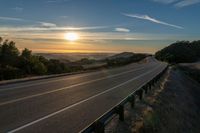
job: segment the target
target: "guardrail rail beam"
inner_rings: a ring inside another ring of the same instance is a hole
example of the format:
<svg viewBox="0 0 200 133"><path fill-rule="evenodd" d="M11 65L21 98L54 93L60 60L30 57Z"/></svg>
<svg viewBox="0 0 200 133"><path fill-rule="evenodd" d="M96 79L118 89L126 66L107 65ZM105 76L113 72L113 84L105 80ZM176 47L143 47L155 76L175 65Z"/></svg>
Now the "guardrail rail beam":
<svg viewBox="0 0 200 133"><path fill-rule="evenodd" d="M146 95L152 88L153 85L154 87L156 83L162 78L163 74L167 71L168 67L168 66L164 69L158 74L150 80L144 84L144 85L133 92L128 96L125 98L119 103L112 108L100 117L87 127L80 132L83 133L89 133L93 132L98 133L104 133L105 131L105 126L107 122L108 124L109 119L115 115L113 114L117 114L119 115L119 119L120 121L124 121L124 105L128 102L130 102L132 108L134 108L135 104L136 96L137 95L141 101L143 97L143 91Z"/></svg>

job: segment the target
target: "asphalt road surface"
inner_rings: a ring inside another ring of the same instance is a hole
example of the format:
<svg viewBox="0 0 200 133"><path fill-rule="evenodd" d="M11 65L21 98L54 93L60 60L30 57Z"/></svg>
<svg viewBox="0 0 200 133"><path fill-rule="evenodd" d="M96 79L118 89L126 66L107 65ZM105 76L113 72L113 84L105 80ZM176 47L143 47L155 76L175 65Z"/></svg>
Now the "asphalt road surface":
<svg viewBox="0 0 200 133"><path fill-rule="evenodd" d="M17 132L22 133L74 133L78 132L103 114L131 93L160 72L166 67L166 64L157 61L153 59L149 59L148 63L135 63L125 66L117 68L88 73L65 76L54 78L38 80L0 86L0 133L4 133L6 132L13 133Z"/></svg>

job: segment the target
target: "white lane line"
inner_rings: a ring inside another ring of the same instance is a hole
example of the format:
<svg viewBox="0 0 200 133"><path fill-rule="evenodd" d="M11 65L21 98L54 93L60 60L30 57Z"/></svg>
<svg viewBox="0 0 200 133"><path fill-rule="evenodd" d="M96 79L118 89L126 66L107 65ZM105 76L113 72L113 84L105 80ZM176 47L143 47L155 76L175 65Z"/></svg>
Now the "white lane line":
<svg viewBox="0 0 200 133"><path fill-rule="evenodd" d="M54 80L42 81L41 81L34 83L22 85L17 86L13 87L11 86L7 88L0 89L0 92L5 91L11 90L15 89L28 87L40 85L49 83L54 82L66 80L69 78L71 78L71 77L67 77L66 79L64 75L62 78ZM75 75L72 75L77 77L72 77L73 78L78 78L87 77L88 76L98 74L96 73L91 73L89 74L79 76ZM73 76L71 75L66 75L69 76ZM41 80L45 80L47 79L43 79Z"/></svg>
<svg viewBox="0 0 200 133"><path fill-rule="evenodd" d="M3 89L0 89L0 92L10 90L21 88L35 86L49 83L54 82L66 80L70 78L81 78L94 75L101 73L102 72L93 72L95 73L90 73L78 76L76 75L68 75L68 76L66 79L64 75L62 78L54 80L44 81L34 83L22 85L20 86L11 87ZM68 77L71 76L73 77Z"/></svg>
<svg viewBox="0 0 200 133"><path fill-rule="evenodd" d="M5 91L7 91L20 88L28 87L40 85L54 82L66 80L70 78L72 77L70 77L64 78L63 76L63 78L55 80L43 81L29 84L21 85L13 87L11 86L12 87L8 87L4 89L5 88L0 89L0 92ZM73 78L81 78L94 75L101 73L102 72L93 72L95 73L90 73L82 75L76 76L78 75L70 75L73 76Z"/></svg>
<svg viewBox="0 0 200 133"><path fill-rule="evenodd" d="M111 78L126 74L132 72L144 69L146 67L142 67L142 68L131 70L120 73L106 77L101 78L88 81L72 85L65 87L50 91L47 91L42 93L31 95L25 97L19 98L12 100L11 100L4 102L0 103L0 107L1 106L17 102L28 99L44 95L52 93L59 91L60 91L71 88L87 84L98 81Z"/></svg>
<svg viewBox="0 0 200 133"><path fill-rule="evenodd" d="M109 89L97 94L92 96L88 98L83 100L71 105L64 108L55 112L45 116L36 120L26 124L10 131L7 132L9 133L14 133L23 129L30 126L35 124L41 121L49 118L56 115L69 109L83 103L101 95L111 91L115 89L131 82L144 76L152 72L157 69L160 65L159 65L153 69L152 70L142 74L127 81L120 84Z"/></svg>

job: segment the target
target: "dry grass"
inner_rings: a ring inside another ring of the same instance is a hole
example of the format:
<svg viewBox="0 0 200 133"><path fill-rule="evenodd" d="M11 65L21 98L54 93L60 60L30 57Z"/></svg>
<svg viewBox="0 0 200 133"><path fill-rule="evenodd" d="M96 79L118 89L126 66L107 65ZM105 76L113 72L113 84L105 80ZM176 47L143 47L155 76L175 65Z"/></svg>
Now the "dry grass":
<svg viewBox="0 0 200 133"><path fill-rule="evenodd" d="M138 100L134 109L131 109L130 105L126 105L125 110L125 122L120 122L116 116L106 128L106 132L111 133L199 133L200 131L200 125L199 127L200 119L200 85L196 82L187 77L177 70L170 69L163 80L162 80L160 85L158 84L154 87L154 91L152 91L146 95L144 99L141 101Z"/></svg>

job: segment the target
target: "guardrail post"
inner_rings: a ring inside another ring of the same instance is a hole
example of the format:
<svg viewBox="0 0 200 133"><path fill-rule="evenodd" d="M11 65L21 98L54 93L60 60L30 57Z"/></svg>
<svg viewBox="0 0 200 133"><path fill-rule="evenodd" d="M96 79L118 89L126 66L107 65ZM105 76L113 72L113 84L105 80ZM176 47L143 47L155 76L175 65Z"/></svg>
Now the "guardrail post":
<svg viewBox="0 0 200 133"><path fill-rule="evenodd" d="M100 118L95 122L85 129L84 129L83 133L85 132L86 133L90 132L101 133L105 133L105 123L101 121L108 120L108 117L110 117L110 115L117 114L119 115L119 120L124 121L124 108L123 103L124 105L127 101L128 100L131 104L132 109L135 105L136 94L138 97L139 95L139 99L142 100L143 96L143 92L144 90L146 94L150 89L151 91L151 87L160 80L165 72L167 71L168 65L167 68L166 68L160 73L152 80L145 85L141 88L135 92L131 94L129 98L127 100L127 98L122 102L117 105L119 106L116 106L111 110L112 112L108 114L108 113L103 116ZM105 119L102 119L103 118Z"/></svg>
<svg viewBox="0 0 200 133"><path fill-rule="evenodd" d="M105 133L105 128L104 123L100 122L101 121L96 121L94 124L94 132L97 133Z"/></svg>
<svg viewBox="0 0 200 133"><path fill-rule="evenodd" d="M131 108L134 108L135 104L135 96L133 95L129 97L129 101L131 105Z"/></svg>
<svg viewBox="0 0 200 133"><path fill-rule="evenodd" d="M152 81L152 85L155 86L155 82L156 84L155 77Z"/></svg>
<svg viewBox="0 0 200 133"><path fill-rule="evenodd" d="M116 111L119 116L119 120L122 121L124 121L124 106L122 105L118 105L120 106L116 107Z"/></svg>
<svg viewBox="0 0 200 133"><path fill-rule="evenodd" d="M143 96L143 90L141 89L137 91L137 95L138 95L140 100L142 100Z"/></svg>
<svg viewBox="0 0 200 133"><path fill-rule="evenodd" d="M151 90L151 83L148 83L148 89Z"/></svg>
<svg viewBox="0 0 200 133"><path fill-rule="evenodd" d="M145 92L146 95L148 93L148 89L146 85L143 87L143 88Z"/></svg>
<svg viewBox="0 0 200 133"><path fill-rule="evenodd" d="M140 100L142 100L143 96L143 90L141 88L140 93Z"/></svg>

